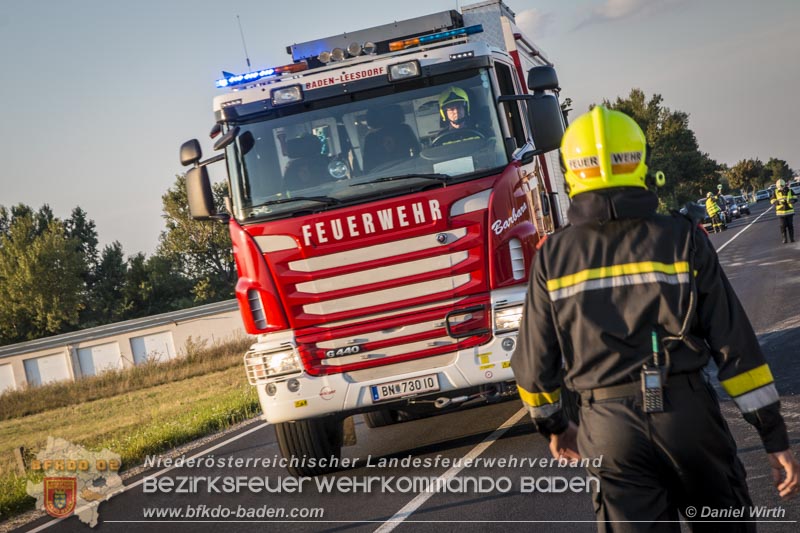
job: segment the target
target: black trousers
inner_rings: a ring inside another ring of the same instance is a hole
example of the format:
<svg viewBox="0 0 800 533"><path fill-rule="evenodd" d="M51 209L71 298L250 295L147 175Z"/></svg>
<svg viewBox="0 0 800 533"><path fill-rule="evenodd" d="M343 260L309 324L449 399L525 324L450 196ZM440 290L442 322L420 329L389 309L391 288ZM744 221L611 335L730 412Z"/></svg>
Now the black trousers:
<svg viewBox="0 0 800 533"><path fill-rule="evenodd" d="M780 220L781 234L783 242L787 242L787 233L788 235L788 240L794 243L794 233L793 220L794 214L790 215L777 216Z"/></svg>
<svg viewBox="0 0 800 533"><path fill-rule="evenodd" d="M712 228L715 233L723 230L725 226L724 222L723 222L721 213L718 213L710 217L712 222Z"/></svg>
<svg viewBox="0 0 800 533"><path fill-rule="evenodd" d="M679 513L689 522L692 532L755 531L754 523L711 523L710 511L702 518L704 508L721 511L744 508L744 520L748 520L751 503L746 483L746 471L737 456L735 442L721 413L715 392L700 373L688 375L670 376L665 392L665 413L642 413L640 396L592 402L582 401L578 442L579 450L583 457L603 457L600 467L589 467L589 473L600 479L599 491L593 496L599 531L630 532L659 531L680 532ZM738 518L715 518L730 521Z"/></svg>

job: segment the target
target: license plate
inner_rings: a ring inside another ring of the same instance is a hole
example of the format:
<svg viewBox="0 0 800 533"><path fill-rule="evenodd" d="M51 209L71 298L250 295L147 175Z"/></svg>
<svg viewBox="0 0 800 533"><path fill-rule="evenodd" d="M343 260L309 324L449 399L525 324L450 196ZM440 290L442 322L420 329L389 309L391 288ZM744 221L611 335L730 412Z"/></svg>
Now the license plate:
<svg viewBox="0 0 800 533"><path fill-rule="evenodd" d="M440 390L438 375L432 374L414 378L399 380L371 386L371 390L373 403L427 392L431 392Z"/></svg>

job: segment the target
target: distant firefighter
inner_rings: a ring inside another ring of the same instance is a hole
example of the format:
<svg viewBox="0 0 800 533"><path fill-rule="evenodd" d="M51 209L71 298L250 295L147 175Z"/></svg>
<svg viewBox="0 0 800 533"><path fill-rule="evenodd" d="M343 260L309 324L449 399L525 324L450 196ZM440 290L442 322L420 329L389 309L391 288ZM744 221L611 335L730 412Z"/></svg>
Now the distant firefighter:
<svg viewBox="0 0 800 533"><path fill-rule="evenodd" d="M785 245L788 242L795 242L794 235L793 219L794 213L794 204L798 201L791 189L789 188L784 179L779 179L776 183L775 196L771 199L771 203L776 206L776 214L779 218L782 241Z"/></svg>

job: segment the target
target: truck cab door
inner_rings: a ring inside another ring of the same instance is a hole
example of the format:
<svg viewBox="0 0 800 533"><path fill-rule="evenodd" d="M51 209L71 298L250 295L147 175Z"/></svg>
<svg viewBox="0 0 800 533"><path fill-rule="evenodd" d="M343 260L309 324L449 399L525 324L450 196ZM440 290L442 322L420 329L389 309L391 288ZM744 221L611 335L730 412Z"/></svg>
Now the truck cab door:
<svg viewBox="0 0 800 533"><path fill-rule="evenodd" d="M545 184L544 171L538 157L534 157L530 163L525 164L522 168L530 203L533 208L535 225L538 233L543 236L555 230L555 220L551 200L551 194ZM507 130L506 142L509 153L525 145L531 135L526 129L523 109L524 103L519 101L506 101L501 104ZM516 74L516 69L501 61L495 61L495 71L500 95L515 95L522 94L522 88Z"/></svg>

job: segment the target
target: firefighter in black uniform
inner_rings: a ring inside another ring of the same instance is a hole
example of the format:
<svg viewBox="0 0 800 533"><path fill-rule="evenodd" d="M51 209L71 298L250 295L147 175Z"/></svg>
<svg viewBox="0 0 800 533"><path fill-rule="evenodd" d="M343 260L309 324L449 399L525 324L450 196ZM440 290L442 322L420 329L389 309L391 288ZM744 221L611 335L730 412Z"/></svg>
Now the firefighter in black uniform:
<svg viewBox="0 0 800 533"><path fill-rule="evenodd" d="M682 216L656 215L657 197L646 189L645 137L638 125L627 115L598 106L572 123L563 137L562 154L570 197L569 226L549 237L535 256L517 346L511 361L521 397L540 432L549 439L553 457L602 459L601 465L588 471L601 480L595 502L599 531L679 531L679 511L689 520L694 531L753 531L753 523L702 524L700 510L750 507L744 469L714 393L702 370L713 356L721 384L762 438L780 497L789 498L800 490L797 461L791 451L774 381L747 316L722 270L712 245L696 223ZM568 421L561 403L562 374L566 387L581 394L580 427Z"/></svg>

